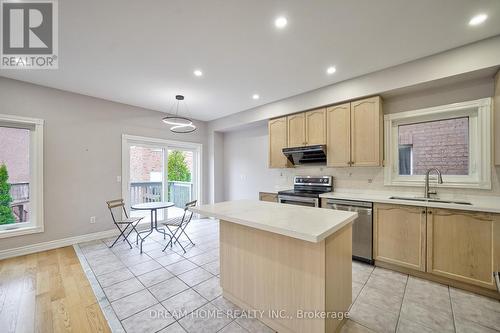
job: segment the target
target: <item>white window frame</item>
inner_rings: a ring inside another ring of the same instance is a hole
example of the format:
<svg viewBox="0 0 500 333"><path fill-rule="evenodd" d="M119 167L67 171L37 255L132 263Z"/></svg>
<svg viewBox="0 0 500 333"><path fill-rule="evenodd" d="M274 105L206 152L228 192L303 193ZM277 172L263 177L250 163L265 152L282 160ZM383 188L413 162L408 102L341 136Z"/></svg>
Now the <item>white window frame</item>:
<svg viewBox="0 0 500 333"><path fill-rule="evenodd" d="M491 106L491 98L482 99L439 106L417 110L385 115L384 120L384 134L386 163L384 170L384 186L423 186L425 181L425 175L399 175L398 132L398 126L408 124L464 117L469 117L469 175L443 175L444 184L439 184L438 187L459 188L491 189L491 143L492 139L491 132L492 117Z"/></svg>
<svg viewBox="0 0 500 333"><path fill-rule="evenodd" d="M44 231L43 178L43 144L44 120L40 119L0 114L0 123L10 125L13 127L30 129L30 217L30 221L21 225L11 224L0 226L0 238L11 237L35 233L40 233Z"/></svg>
<svg viewBox="0 0 500 333"><path fill-rule="evenodd" d="M167 149L167 153L164 154L164 165L168 166L168 149L172 148L176 148L188 150L194 150L198 155L198 159L195 159L193 167L196 171L196 175L193 175L193 180L196 185L194 189L194 195L197 199L198 203L202 203L203 191L203 175L202 171L203 157L203 148L202 144L189 142L171 140L122 134L122 195L124 199L126 207L130 209L130 190L129 186L130 174L130 155L129 146L131 143L136 144L139 146L161 147ZM163 186L163 198L166 198L168 189L167 186ZM163 177L165 183L167 180L167 169L165 166Z"/></svg>

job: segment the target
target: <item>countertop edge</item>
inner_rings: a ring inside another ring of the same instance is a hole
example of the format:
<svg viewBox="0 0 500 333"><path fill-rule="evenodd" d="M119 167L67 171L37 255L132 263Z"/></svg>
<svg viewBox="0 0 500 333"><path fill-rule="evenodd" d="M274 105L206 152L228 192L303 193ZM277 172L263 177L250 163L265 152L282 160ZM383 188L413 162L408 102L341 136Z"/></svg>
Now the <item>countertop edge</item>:
<svg viewBox="0 0 500 333"><path fill-rule="evenodd" d="M355 220L358 216L357 213L344 221L339 223L333 227L326 231L321 234L315 236L290 230L273 227L268 225L230 217L218 213L210 212L200 209L197 207L193 207L189 209L195 213L216 218L222 220L229 222L234 223L253 228L274 233L292 238L310 242L314 243L318 243L322 241Z"/></svg>
<svg viewBox="0 0 500 333"><path fill-rule="evenodd" d="M432 208L452 209L455 210L470 211L492 213L500 213L500 202L498 208L481 206L473 203L472 205L453 204L430 202L420 202L397 199L389 199L389 193L387 198L376 197L378 195L362 194L357 194L331 192L329 193L321 194L319 198L349 200L371 202L378 203L395 204L413 206Z"/></svg>

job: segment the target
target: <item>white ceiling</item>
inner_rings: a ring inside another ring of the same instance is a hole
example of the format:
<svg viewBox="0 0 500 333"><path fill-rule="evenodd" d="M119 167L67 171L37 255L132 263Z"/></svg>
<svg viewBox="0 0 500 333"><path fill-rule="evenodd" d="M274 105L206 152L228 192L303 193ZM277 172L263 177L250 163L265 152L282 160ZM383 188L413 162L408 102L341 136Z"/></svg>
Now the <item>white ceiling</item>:
<svg viewBox="0 0 500 333"><path fill-rule="evenodd" d="M167 112L173 103L175 94L185 94L191 117L201 120L211 120L337 82L500 34L500 1L496 0L315 0L311 1L233 0L170 0L128 1L120 0L59 0L59 70L0 70L0 75L47 86L156 110ZM472 16L481 12L487 13L490 17L482 26L470 27L467 23ZM278 14L288 17L288 27L278 31L272 22ZM336 66L337 72L330 77L324 71L330 65ZM194 77L193 69L203 69L204 77ZM261 94L257 102L250 97L255 93Z"/></svg>

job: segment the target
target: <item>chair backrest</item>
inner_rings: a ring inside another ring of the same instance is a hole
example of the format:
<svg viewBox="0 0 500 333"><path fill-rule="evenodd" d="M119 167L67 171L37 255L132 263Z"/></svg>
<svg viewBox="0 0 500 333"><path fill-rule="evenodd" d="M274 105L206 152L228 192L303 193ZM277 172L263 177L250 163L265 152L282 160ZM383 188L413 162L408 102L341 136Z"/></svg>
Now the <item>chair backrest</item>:
<svg viewBox="0 0 500 333"><path fill-rule="evenodd" d="M193 200L193 201L186 203L185 206L184 210L186 211L187 210L191 207L192 207L196 206L197 200Z"/></svg>
<svg viewBox="0 0 500 333"><path fill-rule="evenodd" d="M193 211L189 211L190 215L186 218L189 208L196 206L197 200L194 200L185 204L184 213L182 219L182 223L183 225L188 223L190 222L193 215Z"/></svg>
<svg viewBox="0 0 500 333"><path fill-rule="evenodd" d="M109 209L114 223L118 222L117 221L114 214L113 209L118 208L122 208L126 218L128 218L128 215L125 208L125 204L123 199L114 199L116 200L111 200L106 202L108 206L108 210Z"/></svg>

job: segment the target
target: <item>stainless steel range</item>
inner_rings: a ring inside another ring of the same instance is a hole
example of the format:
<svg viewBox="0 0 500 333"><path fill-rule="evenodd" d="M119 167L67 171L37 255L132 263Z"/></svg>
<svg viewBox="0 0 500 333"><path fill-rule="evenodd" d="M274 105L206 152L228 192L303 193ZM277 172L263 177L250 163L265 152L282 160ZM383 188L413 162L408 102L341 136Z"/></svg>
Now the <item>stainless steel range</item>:
<svg viewBox="0 0 500 333"><path fill-rule="evenodd" d="M320 207L320 194L331 192L333 191L333 176L294 176L294 190L278 191L278 201L282 203L314 207Z"/></svg>

